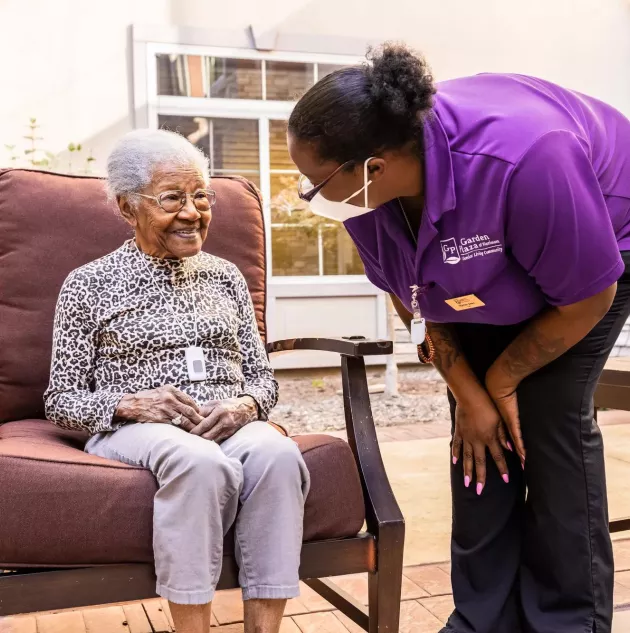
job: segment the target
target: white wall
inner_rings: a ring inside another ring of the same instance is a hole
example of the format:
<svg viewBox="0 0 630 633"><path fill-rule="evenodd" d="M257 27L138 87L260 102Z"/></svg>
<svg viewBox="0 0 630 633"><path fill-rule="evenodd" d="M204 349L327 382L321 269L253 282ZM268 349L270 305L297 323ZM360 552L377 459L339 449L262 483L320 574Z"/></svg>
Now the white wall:
<svg viewBox="0 0 630 633"><path fill-rule="evenodd" d="M4 0L0 4L0 166L4 163L4 143L20 143L30 117L36 117L42 125L41 134L45 148L55 152L63 150L69 142L83 142L95 149L101 168L113 140L131 128L130 107L129 24L147 21L157 24L169 24L171 15L171 2L166 0Z"/></svg>
<svg viewBox="0 0 630 633"><path fill-rule="evenodd" d="M114 139L131 127L129 24L182 25L218 29L242 29L253 23L260 32L277 25L281 31L306 36L325 35L375 39L401 39L426 52L438 80L483 71L513 71L538 75L603 98L630 115L630 0L390 0L385 3L374 0L110 0L4 0L0 2L0 164L4 143L18 142L30 115L40 120L47 148L59 152L69 141L82 142L94 149L101 169Z"/></svg>
<svg viewBox="0 0 630 633"><path fill-rule="evenodd" d="M260 25L275 23L284 31L309 35L318 34L386 40L391 39L404 40L425 53L438 80L486 71L523 73L537 75L606 100L630 115L630 0L387 0L312 0L307 3L295 0L234 0L228 3L215 0L177 0L178 13L185 23L206 26L243 27L260 17L261 9L270 7L275 10L275 21L268 16ZM216 13L207 7L221 6ZM247 11L246 7L257 7L256 12Z"/></svg>

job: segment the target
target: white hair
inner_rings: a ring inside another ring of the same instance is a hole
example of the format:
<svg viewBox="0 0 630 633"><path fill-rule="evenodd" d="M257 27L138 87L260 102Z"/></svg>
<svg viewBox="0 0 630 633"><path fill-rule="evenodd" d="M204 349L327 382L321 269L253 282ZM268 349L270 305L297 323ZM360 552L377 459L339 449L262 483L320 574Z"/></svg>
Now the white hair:
<svg viewBox="0 0 630 633"><path fill-rule="evenodd" d="M129 196L140 192L151 183L155 171L162 167L196 167L208 183L209 177L209 168L207 156L182 135L165 130L139 129L128 133L118 140L107 161L107 189L111 198L116 199L120 196Z"/></svg>

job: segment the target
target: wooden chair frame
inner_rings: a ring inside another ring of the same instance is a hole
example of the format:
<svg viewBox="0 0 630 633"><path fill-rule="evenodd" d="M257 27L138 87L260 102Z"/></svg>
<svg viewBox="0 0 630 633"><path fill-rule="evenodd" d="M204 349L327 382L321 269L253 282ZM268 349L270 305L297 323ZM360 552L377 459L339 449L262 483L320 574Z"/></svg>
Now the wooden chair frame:
<svg viewBox="0 0 630 633"><path fill-rule="evenodd" d="M352 538L306 543L302 547L300 574L305 583L369 633L398 633L405 529L403 519L386 474L377 439L370 403L364 356L393 354L393 343L388 341L369 341L361 337L345 339L294 339L275 342L266 345L269 353L294 350L314 350L334 352L341 355L344 406L348 441L356 461L363 489L366 512L366 531ZM64 569L19 569L0 575L0 616L139 600L155 597L155 573L151 564L120 564ZM367 609L327 579L334 576L367 572L369 580L369 604ZM238 569L232 555L226 553L218 589L238 588Z"/></svg>
<svg viewBox="0 0 630 633"><path fill-rule="evenodd" d="M626 411L630 411L630 365L626 368L617 367L615 359L611 359L602 373L596 392L595 397L596 417L597 415L597 410L601 408L608 408ZM630 517L623 518L610 521L609 526L610 533L616 533L630 530Z"/></svg>

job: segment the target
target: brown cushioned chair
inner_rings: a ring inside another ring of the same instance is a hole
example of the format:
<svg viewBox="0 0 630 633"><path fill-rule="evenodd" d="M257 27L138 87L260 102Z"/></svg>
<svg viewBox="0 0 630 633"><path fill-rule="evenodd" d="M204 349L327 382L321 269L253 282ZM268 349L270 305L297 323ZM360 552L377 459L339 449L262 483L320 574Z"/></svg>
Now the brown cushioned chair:
<svg viewBox="0 0 630 633"><path fill-rule="evenodd" d="M12 614L141 599L155 596L152 544L152 506L157 484L149 471L83 453L86 435L60 429L44 419L43 394L48 381L55 300L68 272L117 248L131 233L106 199L102 181L96 178L67 176L30 170L4 170L0 172L0 569L12 570L0 576L0 616ZM370 408L363 356L392 353L392 343L359 339L298 339L267 344L269 352L297 349L328 350L342 354L344 401L349 442L323 435L295 436L311 474L312 486L305 508L304 537L300 575L309 585L369 632L397 632L402 569L404 523L383 468ZM205 250L235 262L246 277L256 311L261 336L265 339L266 275L265 237L261 200L255 187L240 177L219 177L212 179L218 198ZM367 611L323 577L369 571L370 603ZM237 573L229 534L219 588L237 588Z"/></svg>

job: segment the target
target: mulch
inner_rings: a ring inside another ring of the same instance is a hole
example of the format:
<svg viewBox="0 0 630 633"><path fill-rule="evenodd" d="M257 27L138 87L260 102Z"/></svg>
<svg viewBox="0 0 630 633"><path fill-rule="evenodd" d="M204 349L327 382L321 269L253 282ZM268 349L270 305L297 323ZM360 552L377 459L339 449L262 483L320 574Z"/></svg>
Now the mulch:
<svg viewBox="0 0 630 633"><path fill-rule="evenodd" d="M345 422L342 396L338 393L341 389L340 373L323 370L319 374L314 370L305 375L294 372L279 372L277 378L280 385L279 402L270 417L273 421L286 427L291 434L340 430L345 429ZM450 417L445 385L438 373L432 368L415 367L411 368L399 368L399 396L387 398L383 393L371 394L372 409L376 425L381 427L449 421ZM384 384L384 372L371 370L368 376L369 385Z"/></svg>

